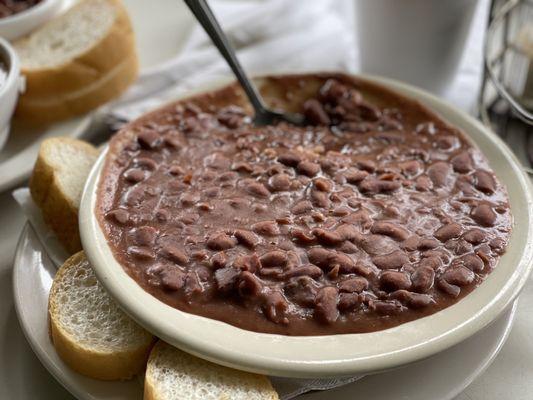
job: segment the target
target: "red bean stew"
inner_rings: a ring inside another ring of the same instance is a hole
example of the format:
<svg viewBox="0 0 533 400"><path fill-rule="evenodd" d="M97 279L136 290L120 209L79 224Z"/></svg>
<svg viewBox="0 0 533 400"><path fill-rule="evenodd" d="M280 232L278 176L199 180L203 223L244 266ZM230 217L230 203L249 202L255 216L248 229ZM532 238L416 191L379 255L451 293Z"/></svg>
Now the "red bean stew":
<svg viewBox="0 0 533 400"><path fill-rule="evenodd" d="M11 16L22 12L38 4L44 0L0 0L0 18L10 17Z"/></svg>
<svg viewBox="0 0 533 400"><path fill-rule="evenodd" d="M219 320L247 330L288 335L321 335L378 331L429 315L457 302L482 282L506 249L512 222L506 191L489 167L483 154L457 129L449 125L420 104L372 83L337 74L266 77L265 94L274 104L303 111L309 124L304 128L281 123L275 126L253 127L248 106L236 85L170 105L123 128L112 140L100 182L96 213L116 259L139 285L160 300L183 311Z"/></svg>

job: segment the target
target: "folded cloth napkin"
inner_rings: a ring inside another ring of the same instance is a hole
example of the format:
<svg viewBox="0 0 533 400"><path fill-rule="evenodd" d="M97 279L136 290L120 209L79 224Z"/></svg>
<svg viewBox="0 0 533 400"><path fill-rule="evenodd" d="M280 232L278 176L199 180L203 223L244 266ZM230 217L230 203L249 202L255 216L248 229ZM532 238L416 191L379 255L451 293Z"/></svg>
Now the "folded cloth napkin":
<svg viewBox="0 0 533 400"><path fill-rule="evenodd" d="M68 253L63 248L53 232L47 226L44 222L40 211L33 201L28 188L20 188L13 191L13 196L26 216L48 256L57 267L61 266L68 257ZM326 379L299 379L270 377L272 383L279 395L281 400L290 400L302 394L312 391L320 391L327 390L354 382L364 376L347 377Z"/></svg>
<svg viewBox="0 0 533 400"><path fill-rule="evenodd" d="M280 0L258 1L214 1L209 2L235 49L242 64L251 75L278 72L330 70L347 71L355 65L355 48L350 21L341 15L343 8L338 5L345 1L319 0L305 2ZM225 62L201 27L197 25L193 30L183 50L174 58L142 74L136 84L118 101L102 109L103 112L121 120L130 120L149 110L207 82L218 80L229 75L230 71Z"/></svg>

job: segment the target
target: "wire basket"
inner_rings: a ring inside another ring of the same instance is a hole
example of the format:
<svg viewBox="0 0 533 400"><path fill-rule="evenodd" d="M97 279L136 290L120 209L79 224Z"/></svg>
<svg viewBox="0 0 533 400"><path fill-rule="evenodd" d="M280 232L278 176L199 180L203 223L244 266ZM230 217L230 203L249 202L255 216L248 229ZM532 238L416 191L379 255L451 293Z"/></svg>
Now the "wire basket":
<svg viewBox="0 0 533 400"><path fill-rule="evenodd" d="M483 83L479 101L480 114L484 122L490 124L491 120L490 116L491 112L510 112L525 123L533 126L533 0L492 0L490 18L485 40L485 63Z"/></svg>

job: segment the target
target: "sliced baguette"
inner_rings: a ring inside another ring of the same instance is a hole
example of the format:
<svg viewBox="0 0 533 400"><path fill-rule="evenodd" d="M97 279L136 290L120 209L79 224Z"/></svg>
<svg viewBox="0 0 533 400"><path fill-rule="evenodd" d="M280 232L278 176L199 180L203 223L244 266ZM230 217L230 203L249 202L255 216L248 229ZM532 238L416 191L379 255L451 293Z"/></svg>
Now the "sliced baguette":
<svg viewBox="0 0 533 400"><path fill-rule="evenodd" d="M79 252L68 259L55 276L49 297L49 314L51 334L54 346L62 360L74 370L89 377L102 380L122 380L129 379L143 370L154 340L153 336L138 325L123 312L107 294L96 278L92 269L83 252Z"/></svg>
<svg viewBox="0 0 533 400"><path fill-rule="evenodd" d="M88 111L121 94L137 76L138 68L133 32L128 15L121 1L117 0L82 0L64 14L48 23L27 37L17 41L14 45L21 60L22 72L26 79L26 91L20 98L17 115L27 121L34 122L51 122L74 116Z"/></svg>
<svg viewBox="0 0 533 400"><path fill-rule="evenodd" d="M45 222L54 232L67 251L72 254L82 249L81 244L78 225L78 214L82 191L89 172L99 153L97 149L89 143L75 139L63 137L46 139L41 145L38 156L30 181L30 191L33 199L41 211Z"/></svg>
<svg viewBox="0 0 533 400"><path fill-rule="evenodd" d="M192 356L173 347L162 341L158 341L151 351L145 375L144 392L144 400L275 400L279 397L267 377L239 371L214 364Z"/></svg>

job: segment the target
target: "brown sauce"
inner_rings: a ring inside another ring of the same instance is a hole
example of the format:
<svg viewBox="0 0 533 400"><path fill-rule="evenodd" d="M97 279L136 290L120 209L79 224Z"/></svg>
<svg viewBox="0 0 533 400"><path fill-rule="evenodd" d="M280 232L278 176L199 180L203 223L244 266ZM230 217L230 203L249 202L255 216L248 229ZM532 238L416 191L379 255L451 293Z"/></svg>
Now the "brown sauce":
<svg viewBox="0 0 533 400"><path fill-rule="evenodd" d="M226 322L247 330L288 335L320 335L377 331L423 317L452 305L479 285L496 265L507 244L511 228L511 216L505 188L494 175L481 152L466 139L465 135L417 103L373 84L340 75L321 75L268 78L265 94L275 103L304 111L309 124L303 128L283 124L258 128L251 125L250 110L235 86L170 105L127 126L112 139L99 188L96 214L117 260L137 283L158 299L181 310Z"/></svg>
<svg viewBox="0 0 533 400"><path fill-rule="evenodd" d="M32 7L36 6L38 4L44 0L0 0L0 18L4 18L9 17L27 10Z"/></svg>

